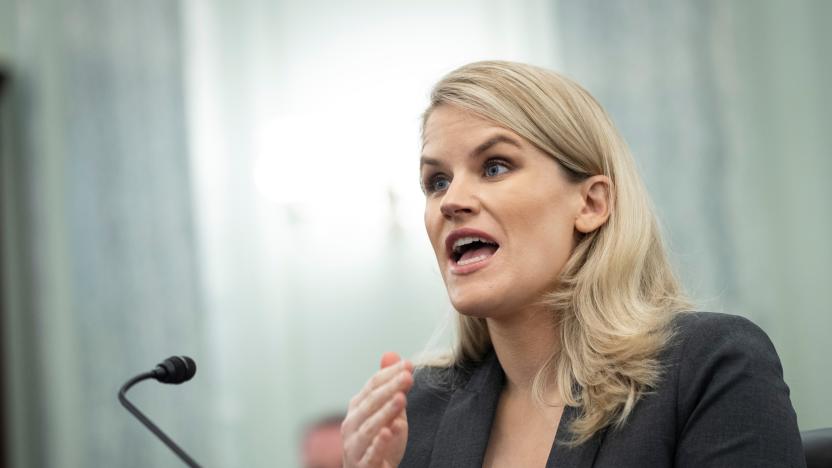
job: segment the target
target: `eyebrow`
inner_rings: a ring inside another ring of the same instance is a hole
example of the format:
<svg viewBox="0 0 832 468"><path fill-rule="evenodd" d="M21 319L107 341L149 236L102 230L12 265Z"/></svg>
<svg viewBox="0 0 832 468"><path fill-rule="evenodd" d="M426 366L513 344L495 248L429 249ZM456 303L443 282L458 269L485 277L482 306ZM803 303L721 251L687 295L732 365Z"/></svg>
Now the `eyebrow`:
<svg viewBox="0 0 832 468"><path fill-rule="evenodd" d="M468 158L474 158L496 145L502 143L508 144L514 146L519 149L522 149L520 143L516 140L506 135L501 134L490 138L476 147L476 148L469 153ZM420 167L427 165L436 166L440 165L440 161L438 159L422 156L420 160Z"/></svg>

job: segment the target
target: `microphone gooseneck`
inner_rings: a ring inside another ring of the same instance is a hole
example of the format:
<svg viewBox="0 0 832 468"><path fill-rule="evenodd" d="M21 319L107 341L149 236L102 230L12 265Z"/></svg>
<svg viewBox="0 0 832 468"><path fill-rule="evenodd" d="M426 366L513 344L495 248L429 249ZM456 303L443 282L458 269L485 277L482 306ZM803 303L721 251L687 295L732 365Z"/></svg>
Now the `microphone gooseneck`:
<svg viewBox="0 0 832 468"><path fill-rule="evenodd" d="M118 395L119 400L123 406L141 422L175 453L187 466L194 468L200 468L199 464L182 449L126 398L126 392L134 385L144 380L155 379L163 383L180 384L191 379L196 374L196 363L188 356L172 356L159 364L151 371L140 374L127 381L121 388Z"/></svg>

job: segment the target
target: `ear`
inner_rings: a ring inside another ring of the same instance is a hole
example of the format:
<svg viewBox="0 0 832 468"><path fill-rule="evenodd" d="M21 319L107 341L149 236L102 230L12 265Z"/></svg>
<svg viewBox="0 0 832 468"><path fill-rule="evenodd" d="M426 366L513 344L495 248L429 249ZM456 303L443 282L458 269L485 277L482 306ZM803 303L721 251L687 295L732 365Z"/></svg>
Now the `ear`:
<svg viewBox="0 0 832 468"><path fill-rule="evenodd" d="M582 199L582 205L575 219L575 228L580 232L586 234L594 231L602 226L608 219L610 215L612 202L611 197L611 182L610 178L604 175L596 175L585 180L580 183L580 192Z"/></svg>

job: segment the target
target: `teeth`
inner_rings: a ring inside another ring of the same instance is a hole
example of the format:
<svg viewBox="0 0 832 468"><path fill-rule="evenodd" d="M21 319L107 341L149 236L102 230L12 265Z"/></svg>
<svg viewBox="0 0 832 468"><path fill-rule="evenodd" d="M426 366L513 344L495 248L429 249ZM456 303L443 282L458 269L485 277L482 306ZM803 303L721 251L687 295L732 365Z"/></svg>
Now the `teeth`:
<svg viewBox="0 0 832 468"><path fill-rule="evenodd" d="M482 255L468 259L460 261L457 264L460 266L462 266L474 263L485 259L488 258L488 255Z"/></svg>
<svg viewBox="0 0 832 468"><path fill-rule="evenodd" d="M491 244L495 244L494 242L484 239L480 237L465 237L458 239L454 242L453 247L454 252L458 253L461 247L468 244L478 241L484 243Z"/></svg>

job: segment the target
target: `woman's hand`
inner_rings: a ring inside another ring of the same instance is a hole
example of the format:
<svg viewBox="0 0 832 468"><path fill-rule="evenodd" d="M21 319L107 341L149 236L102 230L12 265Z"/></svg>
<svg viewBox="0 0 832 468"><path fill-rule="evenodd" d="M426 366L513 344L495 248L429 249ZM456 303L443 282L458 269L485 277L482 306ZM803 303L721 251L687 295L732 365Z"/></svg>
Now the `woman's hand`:
<svg viewBox="0 0 832 468"><path fill-rule="evenodd" d="M350 402L347 414L341 428L344 447L344 468L373 468L380 467L389 468L396 467L403 457L407 440L408 427L406 413L406 394L413 384L413 367L410 362L403 360L395 353L389 352L382 357L381 367Z"/></svg>

